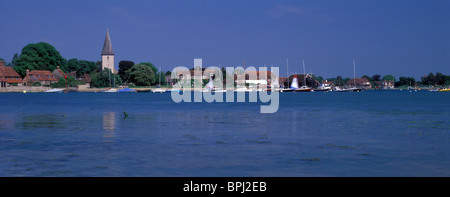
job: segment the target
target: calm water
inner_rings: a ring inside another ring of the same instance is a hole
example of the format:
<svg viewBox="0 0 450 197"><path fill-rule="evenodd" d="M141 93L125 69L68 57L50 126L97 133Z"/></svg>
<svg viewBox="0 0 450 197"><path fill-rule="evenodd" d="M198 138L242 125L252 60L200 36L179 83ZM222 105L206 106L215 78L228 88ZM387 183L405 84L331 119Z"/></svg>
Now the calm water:
<svg viewBox="0 0 450 197"><path fill-rule="evenodd" d="M260 103L174 103L169 93L162 94L146 93L71 93L67 94L29 93L0 93L0 176L295 176L450 176L450 93L443 92L375 91L356 93L281 93L279 111L273 114L259 114ZM124 111L129 115L125 119Z"/></svg>

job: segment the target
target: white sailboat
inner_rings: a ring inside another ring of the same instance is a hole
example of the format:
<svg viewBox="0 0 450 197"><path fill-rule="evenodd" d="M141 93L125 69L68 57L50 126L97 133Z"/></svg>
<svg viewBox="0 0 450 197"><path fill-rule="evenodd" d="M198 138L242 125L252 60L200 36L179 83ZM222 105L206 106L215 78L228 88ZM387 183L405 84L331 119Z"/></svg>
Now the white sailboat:
<svg viewBox="0 0 450 197"><path fill-rule="evenodd" d="M114 93L118 91L117 89L111 88L109 89L101 92L110 93Z"/></svg>
<svg viewBox="0 0 450 197"><path fill-rule="evenodd" d="M289 86L289 69L288 58L286 58L287 66L287 81L288 81L287 85ZM295 90L291 88L288 88L284 87L284 88L279 91L282 92L292 92ZM297 82L297 86L298 88L298 84ZM296 78L296 76L293 77Z"/></svg>
<svg viewBox="0 0 450 197"><path fill-rule="evenodd" d="M302 85L299 89L298 87L293 91L298 92L310 92L313 90L307 86L306 85L306 75L304 61L303 59L303 64L304 76L303 87Z"/></svg>
<svg viewBox="0 0 450 197"><path fill-rule="evenodd" d="M166 89L161 88L161 68L160 66L159 79L159 87L152 90L153 93L162 93L166 92Z"/></svg>
<svg viewBox="0 0 450 197"><path fill-rule="evenodd" d="M109 69L109 76L110 86L108 90L103 91L101 92L110 93L114 93L118 91L117 89L113 88L111 88L111 72ZM115 77L113 77L113 87L115 87Z"/></svg>
<svg viewBox="0 0 450 197"><path fill-rule="evenodd" d="M359 92L363 90L361 88L357 88L356 85L356 75L355 66L356 68L355 63L355 59L353 59L354 76L353 80L354 84L353 82L353 87L349 88L350 91Z"/></svg>
<svg viewBox="0 0 450 197"><path fill-rule="evenodd" d="M339 87L335 87L337 88L333 91L340 92L359 92L363 90L361 88L357 88L356 85L355 63L355 59L353 59L354 76L353 81L353 87L341 89Z"/></svg>

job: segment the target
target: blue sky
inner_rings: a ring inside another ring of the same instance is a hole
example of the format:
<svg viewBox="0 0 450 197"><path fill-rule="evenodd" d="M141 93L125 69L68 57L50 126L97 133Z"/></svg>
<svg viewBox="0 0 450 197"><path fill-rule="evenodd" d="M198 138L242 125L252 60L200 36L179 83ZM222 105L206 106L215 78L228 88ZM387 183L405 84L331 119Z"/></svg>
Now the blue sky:
<svg viewBox="0 0 450 197"><path fill-rule="evenodd" d="M338 76L353 77L353 59L356 59L356 76L379 74L383 75L392 74L397 78L401 76L411 76L418 79L425 74L439 72L450 76L450 1L401 0L367 1L347 1L229 0L210 0L100 1L73 0L57 1L17 1L1 1L0 36L0 56L8 62L28 43L47 42L51 44L67 59L75 58L99 62L107 27L110 33L116 61L116 67L120 60L131 60L136 63L149 61L166 71L178 66L193 67L193 58L203 58L203 66L242 66L244 61L247 66L279 66L281 76L286 75L286 58L289 58L289 72L304 72L300 62L305 59L306 71L328 78Z"/></svg>

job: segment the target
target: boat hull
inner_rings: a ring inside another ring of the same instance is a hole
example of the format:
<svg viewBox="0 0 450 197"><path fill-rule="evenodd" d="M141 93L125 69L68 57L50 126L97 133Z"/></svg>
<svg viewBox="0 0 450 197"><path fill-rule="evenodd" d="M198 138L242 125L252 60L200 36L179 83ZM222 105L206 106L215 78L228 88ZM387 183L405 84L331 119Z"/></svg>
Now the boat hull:
<svg viewBox="0 0 450 197"><path fill-rule="evenodd" d="M103 91L101 92L108 93L115 93L119 90L115 89L108 89L110 90Z"/></svg>
<svg viewBox="0 0 450 197"><path fill-rule="evenodd" d="M65 90L61 89L52 89L45 91L45 93L61 93Z"/></svg>
<svg viewBox="0 0 450 197"><path fill-rule="evenodd" d="M163 93L167 91L165 89L161 89L157 88L159 89L153 89L152 92L155 93Z"/></svg>
<svg viewBox="0 0 450 197"><path fill-rule="evenodd" d="M294 92L294 89L281 89L280 92Z"/></svg>
<svg viewBox="0 0 450 197"><path fill-rule="evenodd" d="M327 92L332 90L329 89L316 89L313 91L322 92Z"/></svg>

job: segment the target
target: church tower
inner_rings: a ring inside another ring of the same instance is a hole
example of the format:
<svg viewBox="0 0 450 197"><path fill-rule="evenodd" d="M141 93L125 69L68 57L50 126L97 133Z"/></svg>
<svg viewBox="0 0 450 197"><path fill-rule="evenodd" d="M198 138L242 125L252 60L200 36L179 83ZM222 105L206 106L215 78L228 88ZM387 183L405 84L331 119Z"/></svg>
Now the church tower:
<svg viewBox="0 0 450 197"><path fill-rule="evenodd" d="M107 28L103 49L101 54L102 58L102 70L104 70L106 68L110 69L113 72L111 73L117 74L117 71L115 70L114 63L114 53L113 51L109 33Z"/></svg>

